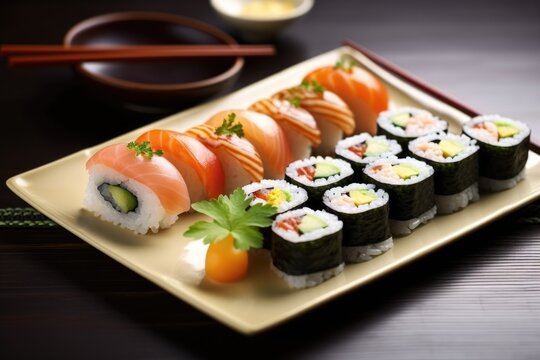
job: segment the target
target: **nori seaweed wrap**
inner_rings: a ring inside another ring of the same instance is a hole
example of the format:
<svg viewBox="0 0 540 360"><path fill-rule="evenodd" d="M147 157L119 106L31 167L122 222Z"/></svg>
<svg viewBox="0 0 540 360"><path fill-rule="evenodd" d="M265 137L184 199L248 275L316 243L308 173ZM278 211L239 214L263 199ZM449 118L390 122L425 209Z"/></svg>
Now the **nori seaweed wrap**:
<svg viewBox="0 0 540 360"><path fill-rule="evenodd" d="M479 155L479 161L480 189L486 191L499 191L514 187L525 176L524 171L528 156L530 137L530 130L528 126L522 122L502 117L498 115L484 115L473 118L463 126L463 132L477 141L480 148Z"/></svg>
<svg viewBox="0 0 540 360"><path fill-rule="evenodd" d="M428 221L435 216L436 210L434 198L434 169L424 162L409 157L402 159L394 157L379 159L367 166L364 170L366 182L371 183L387 192L390 198L390 226L393 235L406 235L419 225Z"/></svg>
<svg viewBox="0 0 540 360"><path fill-rule="evenodd" d="M443 214L449 214L467 206L470 202L479 200L478 187L478 148L476 142L465 135L459 135L440 133L423 136L409 143L409 151L413 157L425 162L434 168L435 194L435 200L437 207L437 212Z"/></svg>
<svg viewBox="0 0 540 360"><path fill-rule="evenodd" d="M347 186L333 188L325 192L323 201L328 211L337 215L344 225L343 231L344 235L343 242L343 255L346 262L359 262L369 260L373 257L379 255L392 248L393 242L389 224L389 198L388 193L381 189L376 190L374 184L364 184L354 183Z"/></svg>
<svg viewBox="0 0 540 360"><path fill-rule="evenodd" d="M314 286L335 275L343 270L342 243L342 230L343 224L336 216L321 210L315 211L309 208L301 208L278 215L272 226L273 236L273 245L271 250L272 258L272 268L279 276L285 279L290 287L299 288Z"/></svg>
<svg viewBox="0 0 540 360"><path fill-rule="evenodd" d="M353 171L351 165L343 160L330 157L322 157L318 156L292 162L287 168L285 175L285 180L306 190L309 197L308 206L315 209L323 209L322 198L325 191L336 186L343 186L353 181Z"/></svg>

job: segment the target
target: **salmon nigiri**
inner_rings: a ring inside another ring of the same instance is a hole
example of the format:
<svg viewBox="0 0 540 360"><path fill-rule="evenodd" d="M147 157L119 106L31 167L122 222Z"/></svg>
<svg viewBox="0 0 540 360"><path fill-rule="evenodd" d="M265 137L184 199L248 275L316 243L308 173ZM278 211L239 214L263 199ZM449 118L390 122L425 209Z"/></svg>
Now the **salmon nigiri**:
<svg viewBox="0 0 540 360"><path fill-rule="evenodd" d="M337 142L343 138L343 135L351 135L354 131L356 125L354 119L353 114L347 105L334 93L327 90L315 81L302 81L301 85L281 91L273 95L273 98L282 99L286 99L290 102L307 111L313 116L322 135L320 146L313 152L318 155L333 155Z"/></svg>
<svg viewBox="0 0 540 360"><path fill-rule="evenodd" d="M191 203L186 184L182 176L175 166L162 156L162 150L152 150L147 142L141 143L133 142L128 144L116 144L108 146L98 151L87 161L86 166L89 173L89 180L85 200L85 206L104 219L142 234L146 233L149 229L156 233L159 228L170 227L178 219L178 214L188 211Z"/></svg>
<svg viewBox="0 0 540 360"><path fill-rule="evenodd" d="M225 178L223 169L221 163L215 154L199 141L194 138L175 131L154 129L147 132L139 136L136 141L138 142L149 141L153 149L162 149L164 153L164 157L172 163L180 172L186 181L191 201L194 202L210 198L215 198L224 193L224 184Z"/></svg>
<svg viewBox="0 0 540 360"><path fill-rule="evenodd" d="M232 193L235 189L250 183L263 180L263 164L259 155L251 143L245 139L241 138L243 135L243 130L240 126L233 129L229 126L229 131L221 134L216 133L216 128L206 124L203 124L186 131L186 135L196 137L213 151L222 163L225 175L225 179L224 190L226 194Z"/></svg>
<svg viewBox="0 0 540 360"><path fill-rule="evenodd" d="M283 178L286 167L291 161L291 155L290 146L283 131L276 122L270 117L264 114L248 110L230 110L219 112L210 118L206 123L219 129L235 122L242 125L244 134L246 139L251 142L261 157L264 165L264 176L268 178Z"/></svg>
<svg viewBox="0 0 540 360"><path fill-rule="evenodd" d="M355 133L367 132L374 136L376 132L376 121L378 114L388 108L388 96L387 91L382 82L369 72L353 64L341 62L339 62L334 66L328 66L317 69L308 74L304 79L308 81L315 81L321 85L326 89L335 93L346 103L353 112L356 124Z"/></svg>
<svg viewBox="0 0 540 360"><path fill-rule="evenodd" d="M284 131L291 149L292 160L298 160L311 156L311 146L316 147L320 145L321 141L321 134L315 120L311 114L307 111L285 99L273 98L275 99L263 99L254 103L248 109L266 114L274 119Z"/></svg>

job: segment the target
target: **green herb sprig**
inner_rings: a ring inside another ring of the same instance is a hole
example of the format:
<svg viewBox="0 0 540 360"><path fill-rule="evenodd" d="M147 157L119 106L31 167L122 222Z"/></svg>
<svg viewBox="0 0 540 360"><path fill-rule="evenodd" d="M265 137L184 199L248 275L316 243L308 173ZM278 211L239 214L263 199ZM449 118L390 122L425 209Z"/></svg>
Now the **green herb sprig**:
<svg viewBox="0 0 540 360"><path fill-rule="evenodd" d="M344 60L337 61L335 65L335 68L342 69L346 71L350 71L356 65L355 61L348 59L342 59Z"/></svg>
<svg viewBox="0 0 540 360"><path fill-rule="evenodd" d="M228 114L228 118L224 119L222 125L218 127L214 132L218 135L222 135L231 136L235 134L240 138L244 137L244 132L242 124L239 121L236 125L234 123L236 116L235 112Z"/></svg>
<svg viewBox="0 0 540 360"><path fill-rule="evenodd" d="M292 106L296 108L300 107L301 102L301 98L297 96L292 96L285 99L292 105Z"/></svg>
<svg viewBox="0 0 540 360"><path fill-rule="evenodd" d="M234 238L234 245L237 250L247 250L250 248L261 248L263 243L263 236L259 228L262 227L269 227L272 223L272 216L277 212L276 208L269 204L264 205L257 203L250 207L251 200L246 194L243 189L239 188L234 191L230 196L221 195L216 199L202 201L192 204L193 209L212 218L213 222L203 221L199 221L191 225L184 234L184 236L202 240L207 244L222 240L230 235Z"/></svg>
<svg viewBox="0 0 540 360"><path fill-rule="evenodd" d="M164 152L160 149L154 151L150 146L150 142L149 141L145 141L139 144L138 142L134 141L128 143L127 148L131 150L136 151L135 152L137 156L141 155L150 159L155 155L158 156L162 156Z"/></svg>
<svg viewBox="0 0 540 360"><path fill-rule="evenodd" d="M325 88L319 83L315 80L310 81L306 80L302 80L301 84L301 88L302 87L308 91L312 91L318 93L323 93L325 90Z"/></svg>

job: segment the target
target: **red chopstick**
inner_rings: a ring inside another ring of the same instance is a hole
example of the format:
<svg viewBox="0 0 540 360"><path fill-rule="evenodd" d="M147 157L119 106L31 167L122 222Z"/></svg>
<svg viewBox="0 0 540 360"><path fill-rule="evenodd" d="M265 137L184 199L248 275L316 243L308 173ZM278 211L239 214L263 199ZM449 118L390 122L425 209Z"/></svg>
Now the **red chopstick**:
<svg viewBox="0 0 540 360"><path fill-rule="evenodd" d="M12 66L47 65L74 64L87 61L120 61L153 60L188 57L266 56L275 55L275 48L270 45L148 45L126 46L80 46L66 47L59 45L18 45L8 44L0 47L0 55L8 56L8 64Z"/></svg>
<svg viewBox="0 0 540 360"><path fill-rule="evenodd" d="M480 115L481 113L458 100L446 94L442 91L413 75L405 70L390 62L381 56L371 51L359 44L351 40L347 39L342 43L358 51L382 68L399 77L415 87L461 111L467 115L472 117ZM535 139L531 139L529 149L536 153L540 154L540 142Z"/></svg>

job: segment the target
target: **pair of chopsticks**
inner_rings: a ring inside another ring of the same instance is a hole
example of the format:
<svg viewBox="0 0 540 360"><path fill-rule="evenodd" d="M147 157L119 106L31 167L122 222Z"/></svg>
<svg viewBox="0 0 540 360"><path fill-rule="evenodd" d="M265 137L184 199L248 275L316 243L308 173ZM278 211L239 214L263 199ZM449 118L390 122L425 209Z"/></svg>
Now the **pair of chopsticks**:
<svg viewBox="0 0 540 360"><path fill-rule="evenodd" d="M270 56L275 54L275 48L270 45L146 45L124 46L72 46L68 47L60 45L28 45L6 44L0 46L0 56L7 56L9 66L27 66L72 64L95 61L120 61L157 60L181 58L223 57L254 56Z"/></svg>
<svg viewBox="0 0 540 360"><path fill-rule="evenodd" d="M349 40L344 40L343 44L352 48L363 54L369 59L382 68L404 80L410 84L457 109L467 115L472 117L480 115L481 113L458 100L446 94L441 90L416 77L405 70L390 62L381 56L369 50L356 42ZM529 145L529 149L535 153L540 154L540 140L531 138Z"/></svg>

